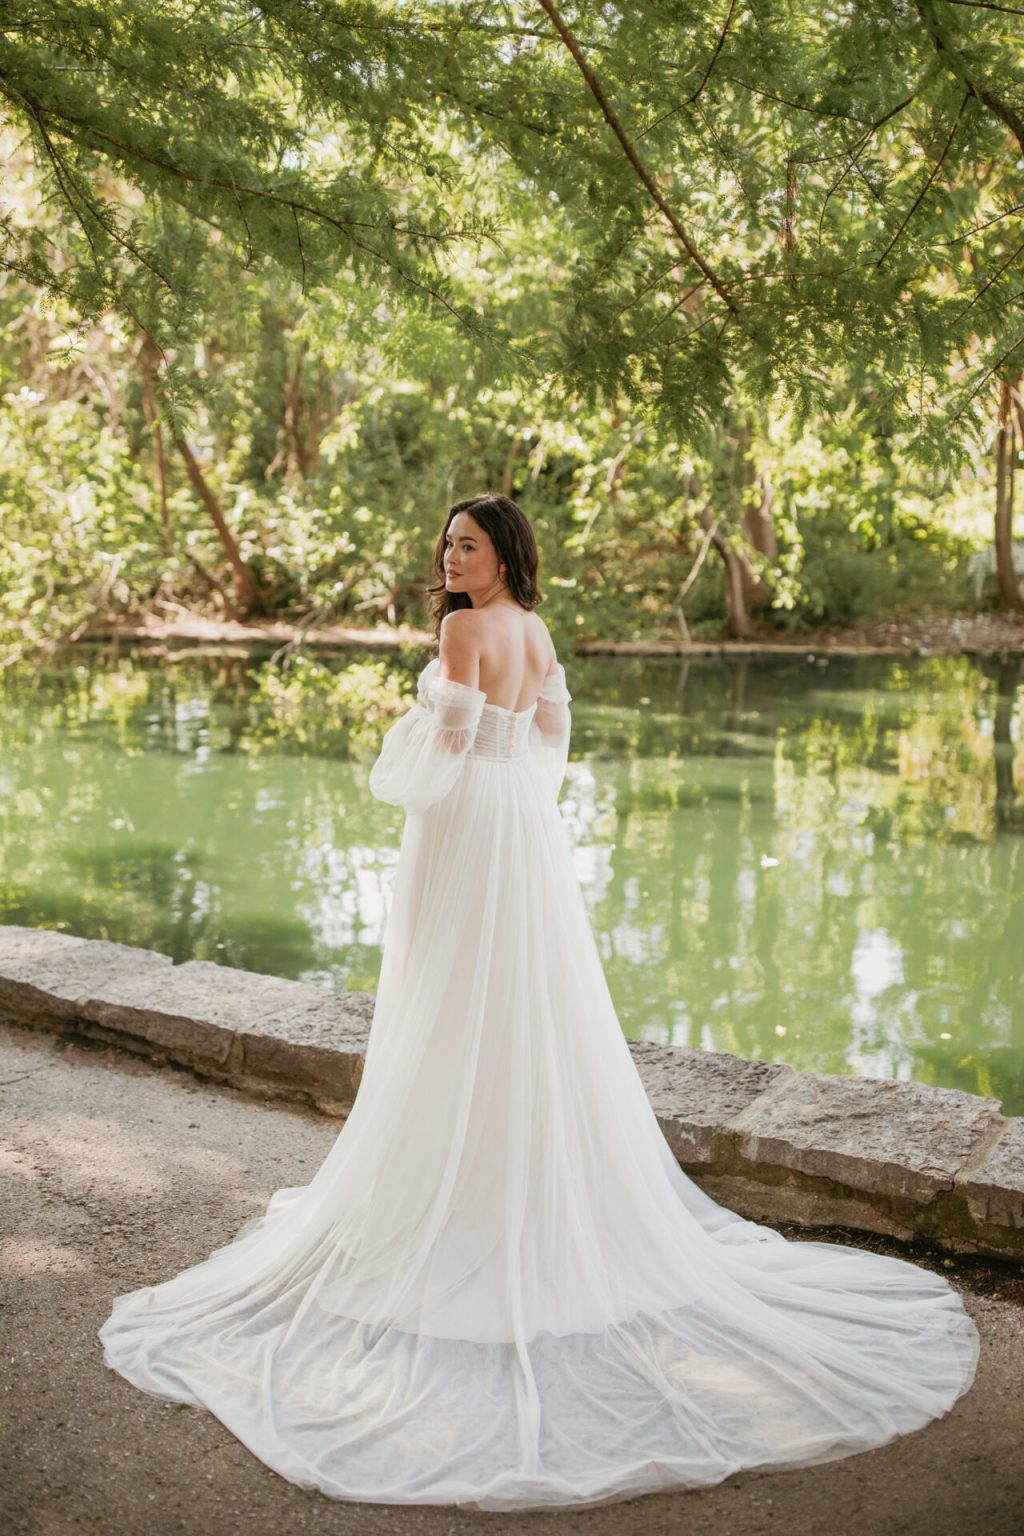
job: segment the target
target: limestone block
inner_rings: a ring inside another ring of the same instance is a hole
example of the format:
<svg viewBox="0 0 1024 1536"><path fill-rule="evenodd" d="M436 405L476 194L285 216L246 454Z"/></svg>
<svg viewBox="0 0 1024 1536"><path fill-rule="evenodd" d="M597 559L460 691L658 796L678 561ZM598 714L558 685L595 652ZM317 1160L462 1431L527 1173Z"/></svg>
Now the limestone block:
<svg viewBox="0 0 1024 1536"><path fill-rule="evenodd" d="M206 962L190 962L177 969L183 987L194 993L193 1012L205 1005L205 1016L231 1028L242 1047L237 1069L243 1076L280 1081L311 1091L315 1097L329 1103L350 1103L359 1084L375 999L367 994L334 994L308 984L230 969Z"/></svg>
<svg viewBox="0 0 1024 1536"><path fill-rule="evenodd" d="M204 962L174 965L168 956L130 946L84 939L44 929L0 927L0 1010L6 1018L60 1027L71 1025L154 1047L180 1061L235 1076L268 1079L311 1090L326 1103L352 1102L360 1076L375 999L365 994L331 994L317 987Z"/></svg>
<svg viewBox="0 0 1024 1536"><path fill-rule="evenodd" d="M108 941L88 940L45 929L11 927L0 927L0 1012L7 1017L26 1022L63 1023L80 1016L81 1000L116 985L127 977L135 976L150 984L174 970L169 956Z"/></svg>
<svg viewBox="0 0 1024 1536"><path fill-rule="evenodd" d="M748 1108L778 1077L793 1073L792 1069L782 1064L751 1061L715 1052L630 1041L630 1050L657 1118L676 1158L689 1167L712 1162L712 1141L717 1128Z"/></svg>
<svg viewBox="0 0 1024 1536"><path fill-rule="evenodd" d="M101 996L92 996L81 1005L81 1014L87 1021L135 1035L170 1051L175 1057L228 1070L234 1076L273 1077L301 1087L324 1078L330 1100L354 1093L352 1055L365 1048L366 1027L358 1010L316 987L206 962L190 962L171 968L153 984L153 977L123 978L115 990L108 986Z"/></svg>
<svg viewBox="0 0 1024 1536"><path fill-rule="evenodd" d="M756 1223L773 1227L784 1222L811 1228L845 1228L849 1231L876 1232L903 1242L911 1242L917 1234L917 1223L906 1207L896 1208L869 1195L839 1194L831 1184L785 1179L779 1182L762 1182L750 1175L697 1171L693 1176L702 1189L715 1201Z"/></svg>
<svg viewBox="0 0 1024 1536"><path fill-rule="evenodd" d="M314 1099L351 1104L359 1084L373 1013L373 998L361 991L340 995L290 981L269 990L262 1009L253 1009L248 1020L238 1024L238 1037L243 1047L243 1072L250 1077L274 1078L311 1091Z"/></svg>
<svg viewBox="0 0 1024 1536"><path fill-rule="evenodd" d="M999 1119L1000 1101L914 1083L862 1078L838 1078L812 1073L794 1073L736 1117L727 1129L734 1133L738 1150L747 1162L828 1178L861 1192L925 1204L953 1186L954 1178Z"/></svg>
<svg viewBox="0 0 1024 1536"><path fill-rule="evenodd" d="M957 1182L965 1197L971 1216L978 1222L1024 1230L1024 1118L1006 1120L1002 1134L975 1165L964 1170Z"/></svg>
<svg viewBox="0 0 1024 1536"><path fill-rule="evenodd" d="M110 976L77 1004L77 1017L86 1024L138 1040L168 1052L175 1060L223 1068L229 1064L235 1042L235 1031L215 1018L216 1009L204 1007L193 989L181 983L180 968L169 964L166 970L154 975L141 968Z"/></svg>

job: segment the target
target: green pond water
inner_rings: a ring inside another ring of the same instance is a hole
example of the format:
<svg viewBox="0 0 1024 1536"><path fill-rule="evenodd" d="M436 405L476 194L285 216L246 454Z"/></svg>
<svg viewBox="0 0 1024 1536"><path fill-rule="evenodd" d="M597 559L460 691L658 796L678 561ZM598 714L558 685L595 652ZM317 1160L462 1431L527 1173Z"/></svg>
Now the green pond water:
<svg viewBox="0 0 1024 1536"><path fill-rule="evenodd" d="M583 661L567 658L575 727L561 809L622 1028L632 1037L717 1049L827 1072L909 1078L1001 1097L1008 1112L1024 1113L1024 673L1020 664L937 658L914 660ZM338 704L282 700L264 683L266 663L229 655L187 655L177 659L86 649L40 671L19 667L0 675L0 922L49 927L341 988L374 991L402 814L372 799L365 780L383 726L370 703L340 715ZM411 678L423 657L376 665Z"/></svg>

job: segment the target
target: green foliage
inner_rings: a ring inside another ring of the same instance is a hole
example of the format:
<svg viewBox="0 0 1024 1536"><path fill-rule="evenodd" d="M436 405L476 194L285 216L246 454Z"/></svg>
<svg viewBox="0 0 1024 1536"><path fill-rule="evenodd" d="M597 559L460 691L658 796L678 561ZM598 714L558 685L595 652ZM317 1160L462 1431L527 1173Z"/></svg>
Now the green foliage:
<svg viewBox="0 0 1024 1536"><path fill-rule="evenodd" d="M355 662L338 671L301 654L291 660L286 670L268 665L256 673L250 704L251 731L244 740L245 749L253 753L266 744L302 753L321 751L362 758L378 749L382 727L402 713L408 694L395 673L384 662Z"/></svg>
<svg viewBox="0 0 1024 1536"><path fill-rule="evenodd" d="M778 620L788 627L817 623L842 624L963 604L968 594L960 571L963 547L934 525L900 517L884 543L869 545L850 537L844 520L824 513L805 519L801 525L802 547L800 592L792 607L779 613Z"/></svg>
<svg viewBox="0 0 1024 1536"><path fill-rule="evenodd" d="M753 606L767 625L829 622L960 595L956 572L989 486L979 468L996 378L1018 367L1020 23L1012 12L933 4L840 6L778 0L712 17L702 5L651 1L562 11L597 79L586 82L543 7L457 1L281 0L259 7L128 0L9 5L0 38L0 81L8 170L0 213L0 356L4 377L0 620L7 638L57 639L101 615L171 607L230 615L246 576L271 616L424 626L431 550L447 504L485 486L511 491L534 518L544 556L545 615L561 643L600 635L634 640L722 626L721 549L713 550L679 606L710 524L724 547L749 559ZM769 487L779 561L753 552L743 528ZM221 527L186 473L176 436L192 455Z"/></svg>
<svg viewBox="0 0 1024 1536"><path fill-rule="evenodd" d="M845 624L890 614L964 605L971 597L964 575L964 563L976 544L982 509L974 475L952 472L940 476L920 468L913 455L913 440L903 433L878 434L856 397L836 402L831 413L807 423L798 435L792 418L777 419L758 448L759 460L771 480L782 514L776 520L781 552L769 619L783 626Z"/></svg>
<svg viewBox="0 0 1024 1536"><path fill-rule="evenodd" d="M27 386L0 400L0 641L16 642L21 638L56 640L73 633L99 609L128 595L123 573L130 558L137 592L153 580L160 553L129 442L87 404L64 401L43 412L39 395Z"/></svg>
<svg viewBox="0 0 1024 1536"><path fill-rule="evenodd" d="M887 608L963 599L954 568L976 536L987 490L983 477L930 476L915 465L906 434L879 435L841 377L834 380L831 408L798 431L794 412L739 409L722 418L700 453L630 409L552 397L543 387L476 385L464 345L436 346L427 372L411 374L383 356L376 343L343 346L343 318L332 309L326 318L270 277L240 296L223 272L222 304L200 346L179 350L178 371L204 385L188 438L271 613L306 621L426 626L431 553L448 504L486 485L509 489L535 522L543 557L544 615L560 646L595 637L635 640L679 636L678 597L701 547L706 509L734 539L761 474L772 486L780 557L759 607L767 624L837 623ZM155 434L142 415L136 342L119 328L92 328L59 373L49 361L60 329L37 314L35 347L27 360L15 356L21 290L7 284L7 370L28 380L0 402L6 615L25 637L56 638L107 612L171 611L175 604L222 616L223 600L211 581L231 582L217 535L164 432L168 497L161 513ZM694 633L718 632L726 618L719 556L711 551L683 607ZM533 257L540 282L547 256Z"/></svg>
<svg viewBox="0 0 1024 1536"><path fill-rule="evenodd" d="M823 9L813 0L772 0L714 15L693 1L632 0L615 8L566 7L562 15L591 71L585 81L549 7L485 0L467 13L463 0L326 0L197 6L182 0L14 0L0 36L0 90L12 135L30 149L54 229L20 206L5 209L3 259L7 268L91 317L113 309L156 337L164 352L164 391L174 394L173 348L202 333L209 263L226 258L257 277L273 264L312 297L331 292L357 304L366 290L471 343L506 383L526 367L570 383L586 403L624 399L663 418L669 432L698 447L737 396L768 402L781 392L804 423L827 395L834 359L841 357L855 387L871 375L885 380L883 410L920 437L918 451L939 463L983 429L986 380L1021 362L1015 300L1021 253L1017 237L1024 19L1012 8L873 2ZM491 296L471 293L473 265L486 266L492 291L508 284L502 261L507 233L553 226L562 258L552 269L551 312L525 330L502 325Z"/></svg>
<svg viewBox="0 0 1024 1536"><path fill-rule="evenodd" d="M8 6L0 43L0 82L9 124L30 150L58 221L59 241L23 210L8 211L3 264L91 319L113 308L168 347L197 333L205 304L205 263L225 253L251 273L273 263L294 275L308 292L341 282L394 288L411 301L439 305L473 333L481 331L475 313L460 306L435 256L454 235L443 190L452 170L410 88L421 52L438 62L440 45L371 3L330 0L313 7L300 0L275 0L258 8L231 2L199 7L181 0L43 0ZM460 239L477 233L471 215L458 225Z"/></svg>

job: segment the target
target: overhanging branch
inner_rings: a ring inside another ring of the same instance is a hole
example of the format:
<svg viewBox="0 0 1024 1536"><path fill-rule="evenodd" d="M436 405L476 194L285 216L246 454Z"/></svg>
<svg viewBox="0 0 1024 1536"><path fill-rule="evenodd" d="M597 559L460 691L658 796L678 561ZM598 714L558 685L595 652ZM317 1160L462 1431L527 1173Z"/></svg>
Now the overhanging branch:
<svg viewBox="0 0 1024 1536"><path fill-rule="evenodd" d="M897 243L911 219L932 185L937 174L944 162L951 146L962 116L968 101L972 98L969 89L963 96L955 118L951 126L944 146L924 185L887 246L878 259L876 265L880 267Z"/></svg>
<svg viewBox="0 0 1024 1536"><path fill-rule="evenodd" d="M437 289L413 276L372 243L358 237L353 231L358 227L373 227L357 221L341 220L323 209L269 188L239 184L221 177L204 177L185 166L165 160L115 136L67 111L58 110L20 90L12 90L10 82L0 80L0 89L12 94L33 119L42 135L44 117L50 121L51 130L76 143L85 143L90 149L109 152L115 160L147 166L173 180L214 189L231 197L245 224L241 199L251 199L275 206L294 219L300 217L333 228L356 249L393 273L412 289L437 302L462 324L469 324L468 318ZM131 250L129 243L105 224L108 234ZM132 251L141 265L151 266L139 252ZM398 226L393 226L393 233L407 233ZM412 231L413 238L420 238L420 232Z"/></svg>
<svg viewBox="0 0 1024 1536"><path fill-rule="evenodd" d="M586 84L641 182L679 240L690 261L696 266L723 300L731 314L738 315L739 310L724 283L698 252L691 238L641 158L579 45L552 0L538 0L580 71Z"/></svg>
<svg viewBox="0 0 1024 1536"><path fill-rule="evenodd" d="M977 84L968 72L963 60L940 24L930 0L916 0L916 8L936 51L947 67L958 79L969 93L1005 124L1016 139L1021 153L1024 154L1024 118L1006 101L986 86Z"/></svg>

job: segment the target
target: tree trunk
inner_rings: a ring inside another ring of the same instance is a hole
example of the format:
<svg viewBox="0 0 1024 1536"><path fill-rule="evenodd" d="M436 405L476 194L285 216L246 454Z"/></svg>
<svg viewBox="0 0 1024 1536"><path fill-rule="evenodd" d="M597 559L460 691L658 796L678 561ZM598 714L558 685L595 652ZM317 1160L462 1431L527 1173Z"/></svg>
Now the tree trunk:
<svg viewBox="0 0 1024 1536"><path fill-rule="evenodd" d="M171 544L171 534L168 508L166 456L162 424L156 400L153 382L160 363L160 350L151 335L145 332L138 356L140 370L143 413L153 433L156 458L156 472L159 510L161 524L167 545Z"/></svg>
<svg viewBox="0 0 1024 1536"><path fill-rule="evenodd" d="M713 540L722 556L725 565L726 583L726 596L729 631L734 638L750 638L754 632L747 606L746 591L750 575L750 564L728 546L720 533L717 541Z"/></svg>
<svg viewBox="0 0 1024 1536"><path fill-rule="evenodd" d="M184 552L186 558L199 577L216 596L221 603L225 617L233 621L240 621L242 616L235 607L229 594L221 583L203 564L194 553L186 548Z"/></svg>
<svg viewBox="0 0 1024 1536"><path fill-rule="evenodd" d="M778 559L778 548L773 515L774 491L770 480L764 472L758 472L754 482L760 493L760 501L752 505L748 504L744 514L744 529L752 547L774 566Z"/></svg>
<svg viewBox="0 0 1024 1536"><path fill-rule="evenodd" d="M1001 606L1009 608L1020 608L1024 605L1013 561L1013 514L1014 468L1016 441L1012 409L1012 385L1007 381L1002 384L1000 390L998 429L996 440L996 502L994 526L994 544L998 601Z"/></svg>
<svg viewBox="0 0 1024 1536"><path fill-rule="evenodd" d="M305 458L307 474L316 467L319 456L319 446L326 407L329 401L333 403L333 391L329 377L322 358L317 358L317 380L314 400L308 415L305 436ZM335 413L332 408L332 418Z"/></svg>
<svg viewBox="0 0 1024 1536"><path fill-rule="evenodd" d="M752 548L773 566L777 565L778 549L773 517L773 488L767 475L758 472L752 483L760 494L756 502L745 501L742 518L743 531ZM755 571L748 561L743 561L748 573L746 584L746 596L749 604L755 606L769 603L772 593L771 584Z"/></svg>
<svg viewBox="0 0 1024 1536"><path fill-rule="evenodd" d="M516 465L521 455L523 445L518 437L512 439L508 448L503 468L501 486L502 494L511 498L514 485L514 477Z"/></svg>
<svg viewBox="0 0 1024 1536"><path fill-rule="evenodd" d="M754 631L747 608L746 587L752 573L749 562L731 548L721 531L716 527L710 513L705 512L699 517L703 527L711 532L711 543L722 558L725 570L725 587L728 627L731 636L740 639L753 637Z"/></svg>
<svg viewBox="0 0 1024 1536"><path fill-rule="evenodd" d="M138 358L140 369L143 412L147 422L153 432L156 455L156 473L160 521L167 550L174 551L174 543L168 504L168 470L162 423L157 403L154 382L158 372L162 353L150 333L144 333ZM234 621L240 617L222 583L206 569L195 554L186 548L182 553L200 577L219 598L226 616Z"/></svg>
<svg viewBox="0 0 1024 1536"><path fill-rule="evenodd" d="M287 446L286 478L292 478L297 474L305 480L308 470L307 448L302 421L302 387L303 367L307 346L304 340L299 346L294 365L290 375L286 372L284 383L284 428Z"/></svg>
<svg viewBox="0 0 1024 1536"><path fill-rule="evenodd" d="M203 473L192 451L184 437L176 436L174 442L185 463L192 485L206 508L217 531L221 544L234 576L237 605L242 614L252 613L261 607L261 595L257 582L242 556L238 545L225 519L219 502Z"/></svg>
<svg viewBox="0 0 1024 1536"><path fill-rule="evenodd" d="M775 561L777 552L771 514L771 490L766 488L760 474L751 475L753 434L750 418L742 416L738 419L736 436L732 440L730 486L735 522L751 549ZM771 584L763 579L743 549L732 548L731 553L739 565L742 584L743 606L746 612L771 598ZM759 493L756 504L751 505L751 491L756 488Z"/></svg>

